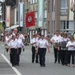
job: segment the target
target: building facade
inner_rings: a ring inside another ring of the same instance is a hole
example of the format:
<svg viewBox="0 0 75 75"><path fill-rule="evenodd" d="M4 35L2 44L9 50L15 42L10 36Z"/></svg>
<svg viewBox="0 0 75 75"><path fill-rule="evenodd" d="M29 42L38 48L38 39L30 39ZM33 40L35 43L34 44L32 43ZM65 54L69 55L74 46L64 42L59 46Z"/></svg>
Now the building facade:
<svg viewBox="0 0 75 75"><path fill-rule="evenodd" d="M44 0L44 25L45 26L41 27L41 33L45 35L46 37L47 33L53 34L56 30L59 30L61 32L67 32L68 34L72 34L74 32L75 28L75 19L74 14L75 16L74 12L71 11L71 7L73 2L74 4L75 0ZM32 34L35 32L37 32L36 29L38 28L37 25L37 18L38 14L37 16L38 10L38 0L18 0L18 2L16 3L23 2L25 3L25 14L32 11L35 11L35 17L36 25L32 27L28 28L26 28L23 30L29 31L31 35ZM11 19L12 19L11 23L18 24L18 6L14 7L16 8L11 9L11 14L12 12ZM24 25L25 27L25 24Z"/></svg>

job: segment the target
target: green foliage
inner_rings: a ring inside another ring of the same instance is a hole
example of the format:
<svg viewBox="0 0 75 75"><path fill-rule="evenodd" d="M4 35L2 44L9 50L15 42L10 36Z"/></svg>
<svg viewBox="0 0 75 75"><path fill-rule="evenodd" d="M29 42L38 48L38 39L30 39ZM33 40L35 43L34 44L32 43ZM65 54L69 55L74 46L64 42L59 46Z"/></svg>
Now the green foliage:
<svg viewBox="0 0 75 75"><path fill-rule="evenodd" d="M13 23L9 25L11 26L15 25L13 24Z"/></svg>
<svg viewBox="0 0 75 75"><path fill-rule="evenodd" d="M75 3L74 5L74 9L72 10L75 14Z"/></svg>
<svg viewBox="0 0 75 75"><path fill-rule="evenodd" d="M3 27L1 22L0 25L0 32L3 32Z"/></svg>

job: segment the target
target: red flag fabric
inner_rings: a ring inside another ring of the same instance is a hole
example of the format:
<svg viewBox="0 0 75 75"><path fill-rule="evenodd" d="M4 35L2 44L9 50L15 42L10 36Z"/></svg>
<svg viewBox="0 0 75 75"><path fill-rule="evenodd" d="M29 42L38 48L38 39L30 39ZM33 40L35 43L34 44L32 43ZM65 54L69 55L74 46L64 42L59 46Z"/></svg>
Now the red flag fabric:
<svg viewBox="0 0 75 75"><path fill-rule="evenodd" d="M26 28L33 26L35 26L35 12L28 12L30 13L26 13Z"/></svg>

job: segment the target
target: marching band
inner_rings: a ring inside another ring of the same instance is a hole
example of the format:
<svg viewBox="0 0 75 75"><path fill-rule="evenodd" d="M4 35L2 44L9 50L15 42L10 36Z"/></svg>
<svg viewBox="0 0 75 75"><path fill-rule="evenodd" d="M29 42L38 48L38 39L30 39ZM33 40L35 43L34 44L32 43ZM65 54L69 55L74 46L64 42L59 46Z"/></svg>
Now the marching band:
<svg viewBox="0 0 75 75"><path fill-rule="evenodd" d="M61 35L58 30L57 30L53 36L52 35L51 39L47 37L49 36L44 37L46 36L39 34L34 34L32 40L31 38L30 43L32 46L31 51L32 49L32 63L37 62L35 63L39 63L41 67L45 67L46 66L45 59L46 53L46 51L47 49L50 54L50 50L51 44L53 48L51 49L54 49L54 63L58 63L57 62L60 64L61 63L63 65L70 66L71 57L72 55L72 64L74 68L75 66L75 40L73 36L69 38L65 32L64 31ZM24 52L24 39L25 39L24 35L20 32L18 33L17 29L14 29L11 35L9 32L6 32L5 37L5 47L7 48L5 48L8 53L10 50L10 62L12 65L13 66L17 66L15 65L19 66L20 58L21 50L23 49ZM51 40L48 40L49 39Z"/></svg>

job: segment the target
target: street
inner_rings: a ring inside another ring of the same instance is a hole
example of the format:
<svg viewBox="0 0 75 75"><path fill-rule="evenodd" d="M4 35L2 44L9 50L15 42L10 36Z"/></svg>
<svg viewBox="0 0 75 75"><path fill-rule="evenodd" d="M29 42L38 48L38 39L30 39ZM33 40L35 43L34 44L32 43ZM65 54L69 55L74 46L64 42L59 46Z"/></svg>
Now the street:
<svg viewBox="0 0 75 75"><path fill-rule="evenodd" d="M31 63L31 46L25 46L25 51L23 52L22 50L21 57L20 65L15 67L12 67L10 63L9 62L9 54L6 54L6 52L4 56L4 49L5 51L4 46L2 42L0 42L0 75L74 75L75 73L75 68L72 67L72 64L70 67L66 66L61 66L63 65L56 63L55 65L54 61L54 57L52 48L51 47L51 51L49 54L47 50L46 57L46 67L40 67L39 64L35 63Z"/></svg>

